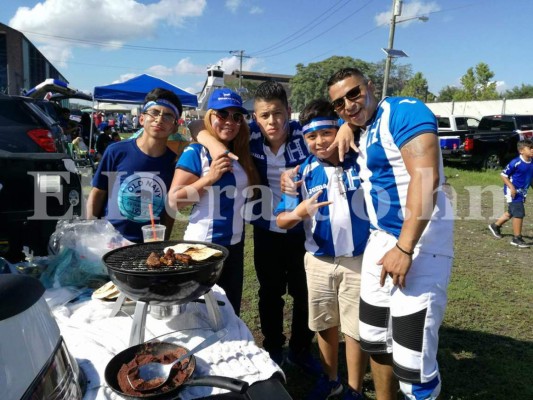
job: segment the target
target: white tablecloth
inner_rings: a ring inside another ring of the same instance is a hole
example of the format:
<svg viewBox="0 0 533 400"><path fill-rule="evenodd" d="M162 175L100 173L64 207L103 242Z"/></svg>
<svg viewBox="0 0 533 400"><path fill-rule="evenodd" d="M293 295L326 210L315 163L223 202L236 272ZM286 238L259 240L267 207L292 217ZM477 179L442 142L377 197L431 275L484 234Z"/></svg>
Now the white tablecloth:
<svg viewBox="0 0 533 400"><path fill-rule="evenodd" d="M134 306L124 306L116 317L109 317L113 303L99 300L87 300L64 304L72 295L68 288L47 290L45 295L59 326L69 350L85 373L88 379L87 390L83 400L98 399L117 399L121 398L105 385L104 372L106 365L113 356L128 347ZM222 315L229 332L221 341L197 353L197 364L195 375L199 376L212 375L222 375L242 379L250 384L267 379L277 372L284 373L269 357L268 353L256 345L249 329L235 314L222 289L215 285L213 289L217 299L226 303L221 308ZM175 342L191 349L212 333L205 304L192 302L186 305L184 312L168 320L159 320L147 314L145 341L166 333L160 340ZM194 399L225 392L223 389L204 387L187 387L179 392L182 399Z"/></svg>

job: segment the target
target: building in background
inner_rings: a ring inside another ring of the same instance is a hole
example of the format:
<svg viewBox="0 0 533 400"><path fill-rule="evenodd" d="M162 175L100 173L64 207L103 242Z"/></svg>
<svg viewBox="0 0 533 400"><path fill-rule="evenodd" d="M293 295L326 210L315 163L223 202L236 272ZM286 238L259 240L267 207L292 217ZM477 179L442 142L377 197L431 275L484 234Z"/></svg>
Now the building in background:
<svg viewBox="0 0 533 400"><path fill-rule="evenodd" d="M207 103L210 96L213 91L218 88L225 87L238 88L241 74L240 70L235 70L230 74L226 74L223 68L219 65L214 65L207 68L207 78L201 91L198 95L198 107L196 111L198 116L203 116L207 108ZM253 112L253 93L247 93L246 86L257 86L265 81L274 80L280 83L286 90L288 97L290 97L290 91L289 82L293 75L272 74L259 72L242 71L242 80L244 92L240 93L244 101L243 106ZM240 89L233 89L238 92Z"/></svg>
<svg viewBox="0 0 533 400"><path fill-rule="evenodd" d="M22 90L32 88L49 78L58 79L67 83L66 79L44 56L30 41L24 34L4 24L0 23L0 93L15 95L21 94Z"/></svg>

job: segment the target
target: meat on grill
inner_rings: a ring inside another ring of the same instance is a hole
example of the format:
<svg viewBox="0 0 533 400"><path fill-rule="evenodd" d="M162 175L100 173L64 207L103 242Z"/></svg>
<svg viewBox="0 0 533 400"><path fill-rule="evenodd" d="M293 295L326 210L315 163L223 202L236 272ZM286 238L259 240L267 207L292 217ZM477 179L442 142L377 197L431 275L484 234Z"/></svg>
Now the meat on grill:
<svg viewBox="0 0 533 400"><path fill-rule="evenodd" d="M152 252L147 259L146 262L147 265L152 268L158 268L163 266L184 265L182 264L188 265L192 261L192 257L189 254L175 253L173 249L168 249L163 256L158 255L156 252Z"/></svg>
<svg viewBox="0 0 533 400"><path fill-rule="evenodd" d="M190 265L188 264L192 261L192 257L190 255L182 253L175 253L174 256L176 260L177 261L182 263L186 265Z"/></svg>
<svg viewBox="0 0 533 400"><path fill-rule="evenodd" d="M174 252L172 249L168 249L167 251L160 259L161 264L168 266L172 266L173 265L175 260L174 256Z"/></svg>
<svg viewBox="0 0 533 400"><path fill-rule="evenodd" d="M152 252L147 259L146 263L149 267L153 268L157 268L161 266L161 264L160 257L154 252Z"/></svg>

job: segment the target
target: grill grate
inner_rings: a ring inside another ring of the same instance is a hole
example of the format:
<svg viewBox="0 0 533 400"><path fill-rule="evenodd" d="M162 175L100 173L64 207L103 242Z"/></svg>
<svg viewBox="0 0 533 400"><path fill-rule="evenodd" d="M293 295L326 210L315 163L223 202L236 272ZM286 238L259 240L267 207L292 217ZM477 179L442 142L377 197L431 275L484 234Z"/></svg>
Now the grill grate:
<svg viewBox="0 0 533 400"><path fill-rule="evenodd" d="M155 268L148 267L146 261L152 251L162 256L166 247L172 246L184 242L180 241L163 241L161 242L151 242L138 244L127 246L110 251L103 256L103 262L111 269L117 271L129 272L152 273L176 272L181 271L193 271L209 265L220 260L219 257L199 262L193 261L188 265L183 263L177 262L172 266L163 266ZM221 246L215 245L210 243L187 241L187 243L200 243L221 251L227 256L227 249Z"/></svg>

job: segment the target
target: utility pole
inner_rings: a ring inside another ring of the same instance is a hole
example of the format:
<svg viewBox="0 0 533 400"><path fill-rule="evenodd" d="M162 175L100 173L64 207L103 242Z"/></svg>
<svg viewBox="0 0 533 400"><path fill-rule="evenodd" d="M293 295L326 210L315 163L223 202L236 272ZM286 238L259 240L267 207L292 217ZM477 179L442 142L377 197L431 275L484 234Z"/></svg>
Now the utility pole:
<svg viewBox="0 0 533 400"><path fill-rule="evenodd" d="M234 50L229 53L233 55L239 56L240 60L239 77L239 89L242 89L242 68L243 58L250 58L250 56L244 56L245 50Z"/></svg>
<svg viewBox="0 0 533 400"><path fill-rule="evenodd" d="M397 16L401 15L402 0L392 0L392 12L387 50L392 50L394 46L394 40L396 20ZM386 97L388 87L392 58L391 54L387 54L386 62L385 66L383 86L382 93L382 99Z"/></svg>

